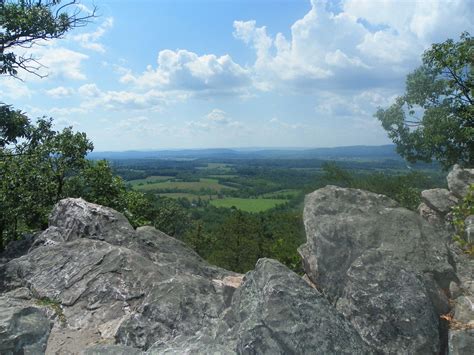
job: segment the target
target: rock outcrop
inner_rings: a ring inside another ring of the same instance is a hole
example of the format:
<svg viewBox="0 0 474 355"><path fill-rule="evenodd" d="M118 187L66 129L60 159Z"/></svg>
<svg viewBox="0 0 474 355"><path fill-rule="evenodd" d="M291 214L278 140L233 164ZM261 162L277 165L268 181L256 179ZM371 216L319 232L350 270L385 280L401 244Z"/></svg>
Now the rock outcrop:
<svg viewBox="0 0 474 355"><path fill-rule="evenodd" d="M471 354L474 347L474 260L466 256L451 241L452 231L445 227L451 206L461 198L472 177L456 167L448 180L449 190L437 189L423 192L424 205L435 216L429 222L416 213L402 208L394 201L384 196L359 190L328 186L307 195L304 213L307 242L299 248L306 274L302 278L275 260L261 258L251 272L241 275L209 265L181 242L151 227L132 228L124 216L114 210L77 199L63 199L54 208L46 231L10 249L0 261L0 354L7 354L205 354L293 354L306 353L339 354ZM29 246L26 255L17 256Z"/></svg>
<svg viewBox="0 0 474 355"><path fill-rule="evenodd" d="M445 293L451 281L456 280L455 270L450 261L450 252L446 245L449 236L421 219L417 214L403 208L385 196L358 190L328 186L307 196L304 213L307 241L300 249L307 275L359 332L366 342L382 353L439 353L445 344L439 316L449 311L448 297Z"/></svg>
<svg viewBox="0 0 474 355"><path fill-rule="evenodd" d="M16 354L20 349L34 353L137 354L146 351L150 354L195 352L200 353L266 353L270 354L303 353L318 348L327 353L371 352L371 348L364 342L350 322L344 319L317 290L311 287L300 277L275 260L261 259L254 270L243 277L237 274L209 265L181 242L150 227L133 229L122 215L111 209L88 203L80 199L65 199L58 204L51 215L49 228L38 237L28 253L1 266L0 311L5 314L0 336L2 354Z"/></svg>

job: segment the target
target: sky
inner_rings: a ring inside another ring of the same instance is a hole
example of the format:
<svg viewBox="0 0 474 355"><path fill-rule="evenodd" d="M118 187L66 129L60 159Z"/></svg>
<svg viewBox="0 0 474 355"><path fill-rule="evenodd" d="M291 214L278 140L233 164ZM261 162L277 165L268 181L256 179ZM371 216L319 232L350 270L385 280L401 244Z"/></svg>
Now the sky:
<svg viewBox="0 0 474 355"><path fill-rule="evenodd" d="M463 30L474 34L474 0L166 0L95 0L99 16L86 27L70 31L64 38L43 43L28 50L42 65L41 74L48 74L44 79L22 73L22 81L6 77L0 78L0 100L26 112L32 119L44 116L53 117L57 129L69 126L85 133L93 141L96 151L150 150L159 149L244 147L321 147L389 144L389 139L374 115L378 107L388 107L404 90L406 75L421 64L421 54L433 43L440 43L449 38L458 39ZM85 15L93 6L89 0L81 0L81 9Z"/></svg>

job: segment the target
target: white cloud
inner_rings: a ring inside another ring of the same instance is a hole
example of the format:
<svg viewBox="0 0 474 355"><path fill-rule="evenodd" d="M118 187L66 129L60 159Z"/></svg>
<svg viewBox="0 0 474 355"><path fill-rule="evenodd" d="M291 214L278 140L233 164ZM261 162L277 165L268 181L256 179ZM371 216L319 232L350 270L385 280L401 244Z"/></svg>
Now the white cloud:
<svg viewBox="0 0 474 355"><path fill-rule="evenodd" d="M221 124L226 124L230 122L230 120L227 114L227 113L222 110L218 109L213 109L211 112L206 115L207 120L209 120L209 121Z"/></svg>
<svg viewBox="0 0 474 355"><path fill-rule="evenodd" d="M101 53L105 53L106 51L104 45L101 43L99 41L108 30L113 27L113 22L114 22L112 17L107 17L104 21L94 32L83 33L72 37L73 40L78 42L82 47L88 49Z"/></svg>
<svg viewBox="0 0 474 355"><path fill-rule="evenodd" d="M15 78L11 77L3 77L0 88L0 97L1 97L0 101L1 103L3 98L13 99L26 98L30 98L33 92L29 88L26 83Z"/></svg>
<svg viewBox="0 0 474 355"><path fill-rule="evenodd" d="M46 76L49 78L53 78L77 80L85 80L86 76L82 69L82 63L89 58L87 55L67 48L57 46L55 41L53 41L40 44L40 45L30 49L31 54L38 63L39 69L37 72L39 75ZM23 73L25 78L32 81L38 80L38 77L27 73Z"/></svg>
<svg viewBox="0 0 474 355"><path fill-rule="evenodd" d="M167 103L182 99L179 95L174 96L172 93L167 93L152 89L147 91L117 91L111 90L103 91L98 88L96 84L87 84L79 87L78 92L84 99L81 106L86 109L90 109L99 107L108 110L147 110L160 111Z"/></svg>
<svg viewBox="0 0 474 355"><path fill-rule="evenodd" d="M235 94L242 92L250 83L250 74L248 70L235 63L229 55L224 55L219 57L213 54L200 56L192 52L185 50L171 51L173 50L163 50L159 52L157 63L157 67L148 66L146 71L137 76L129 72L125 73L121 78L121 82L126 83L132 83L140 87L149 88L158 88L162 90L172 90L204 95Z"/></svg>
<svg viewBox="0 0 474 355"><path fill-rule="evenodd" d="M68 97L74 94L74 89L70 88L62 87L64 86L61 86L48 90L45 91L47 95L52 97L55 98L61 98Z"/></svg>
<svg viewBox="0 0 474 355"><path fill-rule="evenodd" d="M188 121L186 124L186 128L193 130L202 130L206 131L228 129L228 128L239 129L243 129L244 125L240 121L234 120L224 111L219 109L212 109L202 120L192 121Z"/></svg>
<svg viewBox="0 0 474 355"><path fill-rule="evenodd" d="M320 0L311 0L311 9L304 17L296 21L291 27L291 35L287 39L281 32L273 36L268 34L265 26L257 26L256 21L234 21L234 37L251 46L255 51L256 58L253 67L255 86L260 89L265 90L282 87L290 87L306 91L332 88L365 89L376 86L385 86L395 79L400 84L407 73L419 64L422 52L434 42L442 42L448 37L457 38L461 32L474 27L474 8L471 1L454 0L410 1L388 0L346 0L341 2L341 12L335 13L328 9L328 2Z"/></svg>

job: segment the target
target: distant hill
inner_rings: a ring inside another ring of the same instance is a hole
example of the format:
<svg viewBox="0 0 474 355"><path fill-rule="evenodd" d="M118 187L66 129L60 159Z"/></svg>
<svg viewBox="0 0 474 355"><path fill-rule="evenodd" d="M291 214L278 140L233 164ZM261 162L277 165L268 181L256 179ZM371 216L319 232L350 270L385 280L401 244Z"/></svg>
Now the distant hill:
<svg viewBox="0 0 474 355"><path fill-rule="evenodd" d="M262 159L314 159L314 158L335 160L354 159L390 159L403 160L396 152L395 145L382 145L380 146L353 146L326 148L313 148L307 149L299 148L242 148L228 149L224 148L208 149L159 150L155 151L134 151L112 152L93 152L89 154L89 159L106 159L110 160L133 159L196 159L209 158L230 159L234 158L239 159L254 159L258 158Z"/></svg>

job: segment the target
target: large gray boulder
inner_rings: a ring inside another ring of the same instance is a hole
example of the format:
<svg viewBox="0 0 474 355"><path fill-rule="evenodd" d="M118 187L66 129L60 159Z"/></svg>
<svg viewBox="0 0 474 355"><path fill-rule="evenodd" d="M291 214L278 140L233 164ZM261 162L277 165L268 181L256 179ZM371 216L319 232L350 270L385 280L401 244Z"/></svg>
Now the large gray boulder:
<svg viewBox="0 0 474 355"><path fill-rule="evenodd" d="M310 286L296 274L275 260L260 258L254 270L245 275L242 285L234 294L230 307L221 319L215 330L190 337L179 337L170 342L158 342L149 350L148 354L181 354L185 353L202 354L295 354L313 353L330 354L370 354L374 351L365 343L351 324L341 316L319 292Z"/></svg>
<svg viewBox="0 0 474 355"><path fill-rule="evenodd" d="M229 304L235 287L224 280L237 274L209 265L181 242L149 227L140 228L135 231L121 215L115 211L77 199L65 199L57 205L51 217L51 225L39 238L40 242L26 255L10 261L2 267L3 290L26 285L36 299L46 299L58 304L64 317L64 324L53 328L51 339L55 339L54 344L48 344L48 352L67 352L79 340L66 337L59 342L60 334L75 330L77 336L86 338L81 344L89 344L92 336L95 342L120 343L145 350L158 340L166 340L181 335L189 335L216 322L220 314Z"/></svg>
<svg viewBox="0 0 474 355"><path fill-rule="evenodd" d="M458 203L458 198L452 193L448 189L435 188L437 189L424 190L421 194L422 201L428 205L431 208L443 215L449 213L454 206Z"/></svg>
<svg viewBox="0 0 474 355"><path fill-rule="evenodd" d="M463 198L467 193L470 185L474 183L474 169L462 169L459 165L455 165L450 173L448 174L447 179L448 187L451 192L459 198Z"/></svg>
<svg viewBox="0 0 474 355"><path fill-rule="evenodd" d="M415 213L400 207L396 202L384 196L359 190L328 186L306 196L304 213L307 241L299 250L302 257L306 274L328 298L352 323L366 341L380 351L386 353L398 352L427 353L436 353L446 345L439 340L446 335L440 333L439 316L449 310L448 300L444 291L456 277L454 269L450 262L450 253L446 245L449 235L444 230L430 225Z"/></svg>
<svg viewBox="0 0 474 355"><path fill-rule="evenodd" d="M20 295L28 290L19 290L20 292L11 292L0 296L0 354L8 355L25 354L40 354L45 352L50 331L53 324L45 311L28 300L23 299Z"/></svg>

